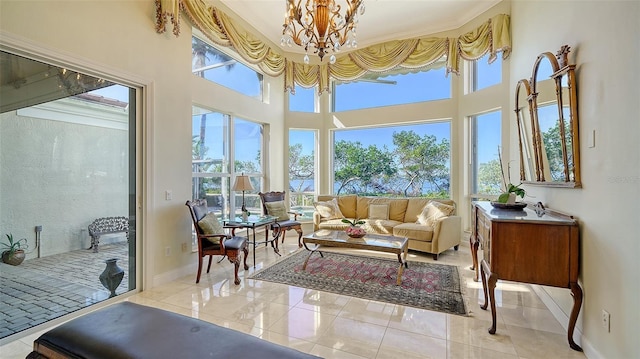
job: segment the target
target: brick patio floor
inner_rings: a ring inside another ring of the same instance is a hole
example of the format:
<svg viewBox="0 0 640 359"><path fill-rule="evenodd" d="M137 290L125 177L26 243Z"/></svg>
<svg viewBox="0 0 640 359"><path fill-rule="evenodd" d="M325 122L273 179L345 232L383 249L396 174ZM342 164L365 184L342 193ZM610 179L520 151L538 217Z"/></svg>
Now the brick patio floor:
<svg viewBox="0 0 640 359"><path fill-rule="evenodd" d="M26 260L19 266L13 266L0 262L0 338L3 338L107 299L111 293L99 282L99 276L105 269L105 259L117 258L119 267L125 271L124 279L116 291L117 295L128 291L128 242L101 245L99 253L84 249L38 258Z"/></svg>

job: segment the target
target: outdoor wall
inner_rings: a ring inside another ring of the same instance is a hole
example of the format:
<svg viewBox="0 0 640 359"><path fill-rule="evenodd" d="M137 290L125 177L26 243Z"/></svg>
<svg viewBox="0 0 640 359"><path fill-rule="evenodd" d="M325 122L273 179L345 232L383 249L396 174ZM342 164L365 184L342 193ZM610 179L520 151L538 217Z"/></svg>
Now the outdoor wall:
<svg viewBox="0 0 640 359"><path fill-rule="evenodd" d="M0 44L44 58L67 64L90 73L100 73L127 85L142 87L138 132L139 173L138 210L138 236L141 240L141 258L144 288L194 273L197 265L197 254L181 251L182 243L191 243L191 221L184 202L191 197L191 108L193 101L206 107L239 115L248 120L265 123L270 131L268 147L270 154L268 173L275 174L270 178L272 189L284 186L282 160L284 153L282 146L284 133L282 80L265 77L265 86L269 90L268 105L257 105L255 100L248 101L240 99L241 95L220 88L211 83L194 85L194 77L191 73L191 32L187 18L181 18L181 35L177 37L170 32L158 35L155 30L155 6L153 1L71 1L0 1ZM166 190L172 191L172 200L165 200ZM8 199L2 196L3 206ZM170 256L164 255L168 247Z"/></svg>
<svg viewBox="0 0 640 359"><path fill-rule="evenodd" d="M636 227L640 210L640 202L629 196L640 188L640 122L637 117L640 110L640 74L636 69L640 59L640 43L637 38L640 31L640 3L636 1L566 1L560 2L514 1L512 5L511 20L514 49L511 60L511 88L510 103L514 102L515 83L522 78L530 78L536 56L544 51L556 52L565 44L571 46L570 61L576 63L579 123L582 189L569 189L526 186L527 194L549 207L576 216L580 222L581 244L581 266L580 283L584 291L584 301L577 328L583 334L582 345L588 358L638 358L640 354L636 342L640 311L636 308L640 300L640 281L634 278L639 268L637 257L640 250ZM568 290L544 287L542 291L551 297L563 315L567 318L573 303ZM604 308L611 314L611 333L607 332L601 324L601 312ZM511 143L517 143L517 129L511 128ZM518 148L512 145L511 158L516 158ZM595 130L595 142L590 138ZM514 114L511 123L515 123Z"/></svg>
<svg viewBox="0 0 640 359"><path fill-rule="evenodd" d="M0 115L0 160L3 170L0 176L0 234L12 233L15 239L26 238L28 243L27 258L37 257L35 226L43 226L39 254L43 256L89 247L90 243L87 227L95 218L113 216L128 216L128 116L121 109L115 112L109 111L98 105L92 108L82 101L66 99L22 110L8 112ZM66 121L67 116L97 119L108 117L113 126L105 127L88 120L86 125ZM81 115L76 107L83 107Z"/></svg>

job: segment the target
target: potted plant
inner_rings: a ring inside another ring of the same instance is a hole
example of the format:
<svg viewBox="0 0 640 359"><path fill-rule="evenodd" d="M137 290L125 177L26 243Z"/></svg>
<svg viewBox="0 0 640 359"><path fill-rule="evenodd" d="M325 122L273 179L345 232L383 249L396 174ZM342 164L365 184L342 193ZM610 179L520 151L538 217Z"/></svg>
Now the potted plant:
<svg viewBox="0 0 640 359"><path fill-rule="evenodd" d="M525 189L518 187L522 184L516 185L511 184L513 183L509 183L505 185L507 186L506 191L499 195L497 202L502 203L508 203L510 204L515 203L517 196L524 198L525 194Z"/></svg>
<svg viewBox="0 0 640 359"><path fill-rule="evenodd" d="M365 236L366 232L364 228L359 227L359 225L364 224L365 224L365 221L357 219L351 220L344 218L341 220L343 223L347 223L350 224L350 228L349 226L345 231L348 236L352 238L361 238Z"/></svg>
<svg viewBox="0 0 640 359"><path fill-rule="evenodd" d="M358 225L365 224L365 221L357 219L351 220L344 218L341 220L343 223L347 223L349 224L353 227L357 227Z"/></svg>
<svg viewBox="0 0 640 359"><path fill-rule="evenodd" d="M506 177L503 167L502 160L500 152L500 148L498 145L498 153L501 172L502 176L503 192L499 196L497 202L500 203L512 204L516 202L516 197L524 198L526 193L524 189L520 187L522 183L515 185L511 183L510 174L510 162L508 165L508 169Z"/></svg>
<svg viewBox="0 0 640 359"><path fill-rule="evenodd" d="M16 266L22 263L25 258L25 253L24 249L28 248L26 237L18 240L14 240L12 233L6 235L8 243L0 243L7 249L2 252L1 257L3 262L12 265Z"/></svg>

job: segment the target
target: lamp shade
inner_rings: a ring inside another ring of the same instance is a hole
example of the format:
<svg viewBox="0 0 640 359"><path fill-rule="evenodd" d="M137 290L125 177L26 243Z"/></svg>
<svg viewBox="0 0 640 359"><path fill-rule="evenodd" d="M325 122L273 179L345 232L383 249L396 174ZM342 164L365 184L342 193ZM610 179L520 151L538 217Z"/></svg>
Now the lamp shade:
<svg viewBox="0 0 640 359"><path fill-rule="evenodd" d="M249 191L253 190L249 177L245 175L241 175L236 177L235 182L233 188L234 191Z"/></svg>

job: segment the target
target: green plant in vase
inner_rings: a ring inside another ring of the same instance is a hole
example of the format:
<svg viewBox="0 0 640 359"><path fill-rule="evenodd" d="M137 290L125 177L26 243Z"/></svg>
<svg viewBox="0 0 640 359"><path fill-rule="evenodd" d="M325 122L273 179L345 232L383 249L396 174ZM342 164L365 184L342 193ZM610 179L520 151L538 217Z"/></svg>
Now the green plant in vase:
<svg viewBox="0 0 640 359"><path fill-rule="evenodd" d="M359 225L364 224L365 224L365 221L357 219L351 220L344 218L341 220L343 223L347 223L351 225L345 230L345 231L348 236L354 238L360 238L365 236L366 232L364 228L359 227Z"/></svg>
<svg viewBox="0 0 640 359"><path fill-rule="evenodd" d="M25 252L24 250L28 248L26 237L18 240L14 240L12 233L6 234L7 242L0 243L6 248L2 253L1 256L3 262L12 265L16 266L22 263L25 258Z"/></svg>
<svg viewBox="0 0 640 359"><path fill-rule="evenodd" d="M525 189L518 187L522 185L523 184L520 184L516 186L508 182L506 191L499 195L498 200L499 203L507 203L511 202L511 203L515 202L515 197L519 197L524 198L525 194Z"/></svg>
<svg viewBox="0 0 640 359"><path fill-rule="evenodd" d="M365 221L357 219L351 220L344 218L341 221L344 223L350 224L352 226L357 227L358 225L365 224Z"/></svg>
<svg viewBox="0 0 640 359"><path fill-rule="evenodd" d="M526 193L525 189L521 188L522 183L515 185L511 183L510 174L510 164L508 164L508 169L506 177L503 167L500 148L498 145L498 152L500 168L502 176L503 193L500 194L497 201L499 203L507 203L511 204L516 202L516 197L520 197L524 199Z"/></svg>

